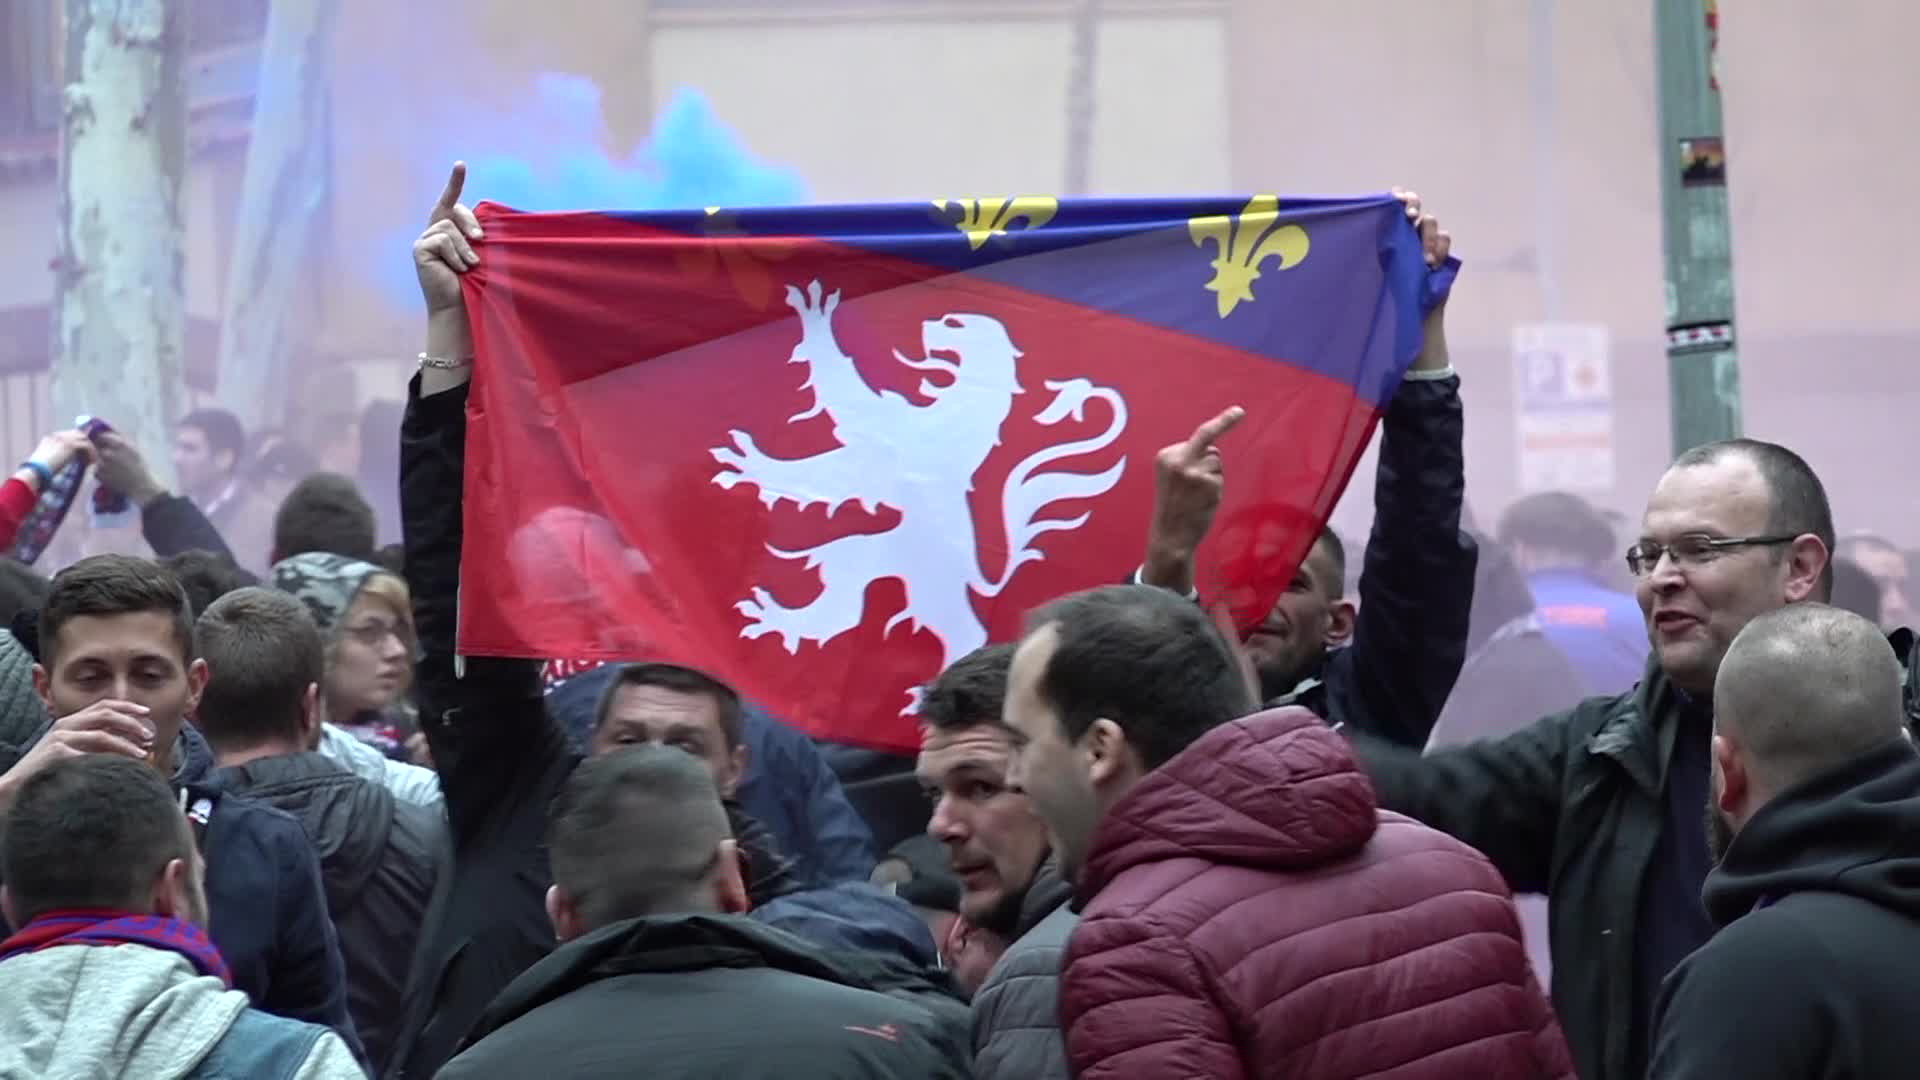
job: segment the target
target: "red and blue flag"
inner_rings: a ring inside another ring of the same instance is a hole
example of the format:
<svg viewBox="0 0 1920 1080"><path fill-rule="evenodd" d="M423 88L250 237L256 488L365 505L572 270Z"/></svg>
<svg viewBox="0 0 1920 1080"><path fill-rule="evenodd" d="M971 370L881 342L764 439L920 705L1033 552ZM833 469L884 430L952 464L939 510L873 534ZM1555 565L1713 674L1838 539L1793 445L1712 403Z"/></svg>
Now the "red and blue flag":
<svg viewBox="0 0 1920 1080"><path fill-rule="evenodd" d="M1154 493L1154 453L1232 404L1248 412L1227 442L1232 481L1197 569L1202 592L1227 603L1243 627L1264 617L1332 510L1387 401L1420 349L1422 317L1449 289L1458 264L1429 268L1399 200L1255 198L1080 200L1027 197L904 204L631 213L522 213L483 203L484 260L464 279L479 361L470 400L459 650L468 655L675 661L708 670L772 712L815 734L889 749L916 748L915 690L968 650L1018 634L1024 612L1064 592L1127 579L1141 559Z"/></svg>

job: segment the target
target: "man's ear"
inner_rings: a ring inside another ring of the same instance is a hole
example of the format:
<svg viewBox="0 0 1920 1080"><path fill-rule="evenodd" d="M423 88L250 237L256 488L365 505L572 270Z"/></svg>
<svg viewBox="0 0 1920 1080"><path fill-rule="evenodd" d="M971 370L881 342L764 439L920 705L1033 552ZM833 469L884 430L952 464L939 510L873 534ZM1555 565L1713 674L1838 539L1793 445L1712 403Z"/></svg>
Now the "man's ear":
<svg viewBox="0 0 1920 1080"><path fill-rule="evenodd" d="M1329 608L1329 620L1324 640L1328 647L1343 647L1351 640L1357 617L1357 609L1355 603L1343 598L1331 604Z"/></svg>
<svg viewBox="0 0 1920 1080"><path fill-rule="evenodd" d="M1083 752L1088 755L1088 781L1097 788L1146 771L1137 753L1127 740L1123 729L1116 723L1104 717L1094 721L1080 741Z"/></svg>
<svg viewBox="0 0 1920 1080"><path fill-rule="evenodd" d="M546 892L545 905L557 941L563 944L581 936L585 931L576 900L556 883Z"/></svg>
<svg viewBox="0 0 1920 1080"><path fill-rule="evenodd" d="M34 688L37 694L47 708L50 714L54 714L54 705L51 694L50 674L43 665L35 663L32 670Z"/></svg>
<svg viewBox="0 0 1920 1080"><path fill-rule="evenodd" d="M1730 818L1737 818L1737 811L1748 794L1750 779L1736 743L1724 735L1716 733L1712 738L1711 747L1713 765L1718 771L1721 780L1720 791L1709 793L1717 809Z"/></svg>
<svg viewBox="0 0 1920 1080"><path fill-rule="evenodd" d="M190 716L197 708L211 675L209 667L204 659L195 659L187 668L188 695L187 712Z"/></svg>
<svg viewBox="0 0 1920 1080"><path fill-rule="evenodd" d="M192 868L187 858L176 858L168 861L155 880L150 905L153 913L163 917L192 922L196 916L192 902Z"/></svg>
<svg viewBox="0 0 1920 1080"><path fill-rule="evenodd" d="M300 732L302 744L311 750L318 748L322 735L322 720L319 701L320 688L318 683L310 683L303 696Z"/></svg>
<svg viewBox="0 0 1920 1080"><path fill-rule="evenodd" d="M1791 544L1787 561L1787 576L1784 589L1785 600L1790 603L1815 598L1822 578L1830 560L1830 554L1823 542L1813 535L1801 535Z"/></svg>
<svg viewBox="0 0 1920 1080"><path fill-rule="evenodd" d="M751 758L750 747L743 743L729 752L727 772L724 783L720 785L722 798L730 799L734 797L738 787L745 777Z"/></svg>
<svg viewBox="0 0 1920 1080"><path fill-rule="evenodd" d="M715 899L720 911L726 914L746 914L752 907L742 872L743 855L740 851L736 840L728 838L720 842L713 882Z"/></svg>

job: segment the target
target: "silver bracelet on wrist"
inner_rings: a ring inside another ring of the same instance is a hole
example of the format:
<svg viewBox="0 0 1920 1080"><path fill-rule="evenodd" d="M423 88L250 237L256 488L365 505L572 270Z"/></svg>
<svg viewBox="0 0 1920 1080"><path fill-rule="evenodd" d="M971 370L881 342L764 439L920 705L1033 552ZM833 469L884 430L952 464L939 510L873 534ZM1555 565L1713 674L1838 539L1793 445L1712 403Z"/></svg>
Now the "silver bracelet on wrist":
<svg viewBox="0 0 1920 1080"><path fill-rule="evenodd" d="M417 355L420 368L453 371L463 370L473 365L473 357L459 358L433 357L424 351Z"/></svg>

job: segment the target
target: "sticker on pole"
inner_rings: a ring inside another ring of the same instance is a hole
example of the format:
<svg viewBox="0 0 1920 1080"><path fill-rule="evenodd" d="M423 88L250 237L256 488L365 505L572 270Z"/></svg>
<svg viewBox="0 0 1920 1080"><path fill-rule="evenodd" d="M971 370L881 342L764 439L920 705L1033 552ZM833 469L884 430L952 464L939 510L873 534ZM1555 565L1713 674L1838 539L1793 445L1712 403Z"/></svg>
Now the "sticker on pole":
<svg viewBox="0 0 1920 1080"><path fill-rule="evenodd" d="M1684 187L1723 187L1726 183L1726 160L1723 138L1715 136L1680 139L1679 144L1680 178Z"/></svg>

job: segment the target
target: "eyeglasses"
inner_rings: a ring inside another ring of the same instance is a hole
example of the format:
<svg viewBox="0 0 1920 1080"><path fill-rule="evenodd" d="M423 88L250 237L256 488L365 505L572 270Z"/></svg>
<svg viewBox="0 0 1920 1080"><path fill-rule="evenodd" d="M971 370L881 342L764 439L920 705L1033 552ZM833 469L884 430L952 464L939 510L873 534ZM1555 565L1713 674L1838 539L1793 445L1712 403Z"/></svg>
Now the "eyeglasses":
<svg viewBox="0 0 1920 1080"><path fill-rule="evenodd" d="M404 645L408 643L404 624L393 622L382 622L377 621L348 626L342 629L345 635L364 645L372 647L381 645L390 637L397 638Z"/></svg>
<svg viewBox="0 0 1920 1080"><path fill-rule="evenodd" d="M1637 576L1649 576L1658 565L1663 555L1670 556L1676 565L1683 568L1699 566L1711 561L1724 551L1754 546L1764 546L1791 543L1798 537L1794 535L1780 535L1720 538L1701 534L1691 534L1676 538L1667 545L1645 539L1629 549L1625 557L1630 571Z"/></svg>

